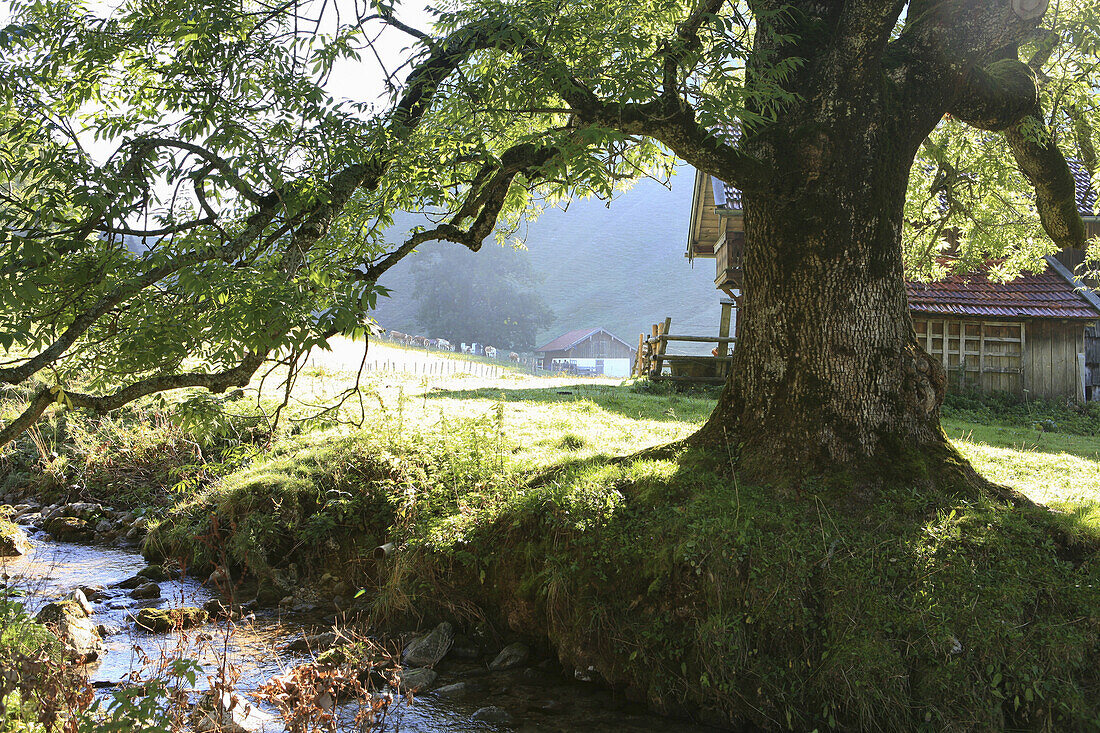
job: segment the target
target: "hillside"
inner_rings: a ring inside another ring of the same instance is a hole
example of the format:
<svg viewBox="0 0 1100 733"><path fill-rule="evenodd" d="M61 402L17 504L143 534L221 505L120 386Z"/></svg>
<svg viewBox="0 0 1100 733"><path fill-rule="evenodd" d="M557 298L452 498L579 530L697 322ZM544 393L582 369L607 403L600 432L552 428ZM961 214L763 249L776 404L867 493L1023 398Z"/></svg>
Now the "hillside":
<svg viewBox="0 0 1100 733"><path fill-rule="evenodd" d="M571 202L567 210L549 210L535 221L524 224L519 233L528 249L519 256L528 257L535 272L542 277L541 293L554 314L553 324L538 335L541 344L570 329L601 326L634 345L640 332L667 316L673 318L673 333L717 334L720 293L713 287L713 261L697 261L693 269L684 256L693 174L692 169L684 167L673 181L672 191L653 181L643 181L608 205L595 199ZM375 316L382 326L415 333L421 330L416 320L414 254L390 271L380 282L392 290L392 297L380 300ZM473 266L492 267L493 253L467 253ZM433 243L421 249L458 246L450 243Z"/></svg>

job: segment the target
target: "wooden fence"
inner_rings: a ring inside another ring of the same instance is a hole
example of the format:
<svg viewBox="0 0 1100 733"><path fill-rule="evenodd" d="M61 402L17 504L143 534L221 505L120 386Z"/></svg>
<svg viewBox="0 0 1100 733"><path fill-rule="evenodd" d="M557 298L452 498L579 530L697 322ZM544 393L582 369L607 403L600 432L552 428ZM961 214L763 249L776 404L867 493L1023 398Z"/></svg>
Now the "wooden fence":
<svg viewBox="0 0 1100 733"><path fill-rule="evenodd" d="M731 351L736 339L728 335L728 319L724 319L726 334L717 336L674 335L670 333L672 318L667 318L662 322L652 326L650 335L640 334L637 358L633 370L633 376L646 376L655 381L669 381L720 384L725 382L732 356ZM715 343L716 347L711 355L693 355L668 353L669 342L688 343Z"/></svg>
<svg viewBox="0 0 1100 733"><path fill-rule="evenodd" d="M466 373L476 377L499 378L509 373L515 374L515 369L509 369L482 362L445 358L429 360L407 360L369 359L364 365L365 372L398 372L426 376L444 376L462 373Z"/></svg>

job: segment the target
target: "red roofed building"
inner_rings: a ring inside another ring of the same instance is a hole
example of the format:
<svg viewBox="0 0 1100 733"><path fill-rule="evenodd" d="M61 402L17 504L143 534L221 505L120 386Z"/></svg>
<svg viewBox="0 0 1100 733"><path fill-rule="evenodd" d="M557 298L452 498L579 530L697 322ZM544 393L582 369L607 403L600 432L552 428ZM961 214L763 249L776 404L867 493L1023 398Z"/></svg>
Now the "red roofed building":
<svg viewBox="0 0 1100 733"><path fill-rule="evenodd" d="M906 282L913 325L918 339L929 353L941 359L952 388L1007 391L1036 397L1086 399L1094 390L1092 365L1086 363L1086 326L1100 319L1100 299L1089 289L1084 287L1056 258L1048 257L1045 272L1026 273L1006 283L989 280L986 270L964 275L953 275L936 282Z"/></svg>
<svg viewBox="0 0 1100 733"><path fill-rule="evenodd" d="M576 373L625 377L629 376L635 353L635 349L621 339L601 328L589 328L570 331L561 335L535 351L540 360L540 365L543 369Z"/></svg>

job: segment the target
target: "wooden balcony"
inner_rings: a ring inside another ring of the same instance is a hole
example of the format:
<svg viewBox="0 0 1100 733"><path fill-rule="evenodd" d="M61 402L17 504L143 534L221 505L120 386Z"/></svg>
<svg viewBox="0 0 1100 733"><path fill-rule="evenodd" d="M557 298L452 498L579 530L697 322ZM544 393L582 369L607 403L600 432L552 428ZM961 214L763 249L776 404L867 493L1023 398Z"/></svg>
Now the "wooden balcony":
<svg viewBox="0 0 1100 733"><path fill-rule="evenodd" d="M729 292L733 290L742 290L743 280L742 260L744 236L743 232L737 231L729 231L716 242L715 249L716 271L715 284L717 288Z"/></svg>

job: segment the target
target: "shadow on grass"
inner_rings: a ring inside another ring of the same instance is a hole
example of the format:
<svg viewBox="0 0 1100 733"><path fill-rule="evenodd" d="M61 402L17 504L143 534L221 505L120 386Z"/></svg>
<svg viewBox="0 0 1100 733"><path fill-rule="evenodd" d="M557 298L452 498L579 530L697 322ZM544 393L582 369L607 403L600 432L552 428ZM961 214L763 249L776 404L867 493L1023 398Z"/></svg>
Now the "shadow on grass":
<svg viewBox="0 0 1100 733"><path fill-rule="evenodd" d="M674 422L697 422L708 416L713 409L715 401L710 398L672 394L648 394L636 392L628 386L575 384L545 388L517 388L511 389L483 388L463 390L433 389L424 396L429 399L469 400L473 399L502 400L506 403L537 403L547 405L560 405L567 408L574 403L591 402L606 411L634 419Z"/></svg>

